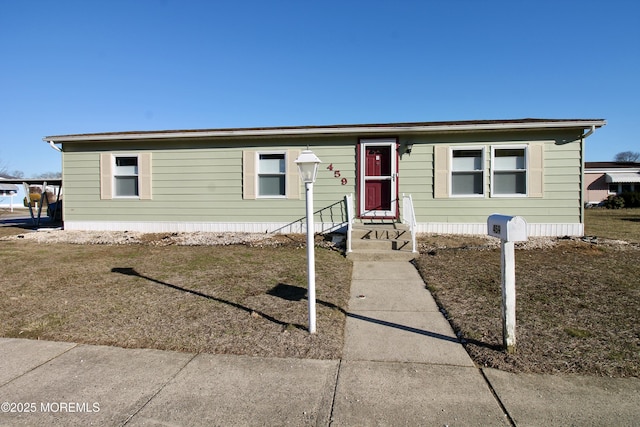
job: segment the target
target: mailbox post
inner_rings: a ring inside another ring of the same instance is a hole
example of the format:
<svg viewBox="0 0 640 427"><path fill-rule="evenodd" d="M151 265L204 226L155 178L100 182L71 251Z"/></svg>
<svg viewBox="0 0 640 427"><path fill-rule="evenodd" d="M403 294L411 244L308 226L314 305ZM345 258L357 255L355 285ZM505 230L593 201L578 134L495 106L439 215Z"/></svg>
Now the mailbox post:
<svg viewBox="0 0 640 427"><path fill-rule="evenodd" d="M516 316L515 271L515 253L514 242L527 241L527 226L526 222L523 218L516 216L510 216L498 214L489 215L487 222L488 234L501 239L502 312L503 336L503 344L508 353L515 353L516 349Z"/></svg>

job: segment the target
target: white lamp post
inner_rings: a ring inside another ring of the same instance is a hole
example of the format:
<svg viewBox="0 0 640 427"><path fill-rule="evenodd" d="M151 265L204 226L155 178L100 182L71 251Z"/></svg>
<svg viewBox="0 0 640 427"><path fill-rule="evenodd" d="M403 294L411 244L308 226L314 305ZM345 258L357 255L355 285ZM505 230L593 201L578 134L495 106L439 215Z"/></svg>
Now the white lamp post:
<svg viewBox="0 0 640 427"><path fill-rule="evenodd" d="M313 191L313 185L316 179L318 166L321 161L311 150L304 150L295 161L298 166L301 179L305 183L306 197L306 213L307 235L307 260L308 282L308 300L309 322L309 332L315 334L316 330L315 264L314 241Z"/></svg>

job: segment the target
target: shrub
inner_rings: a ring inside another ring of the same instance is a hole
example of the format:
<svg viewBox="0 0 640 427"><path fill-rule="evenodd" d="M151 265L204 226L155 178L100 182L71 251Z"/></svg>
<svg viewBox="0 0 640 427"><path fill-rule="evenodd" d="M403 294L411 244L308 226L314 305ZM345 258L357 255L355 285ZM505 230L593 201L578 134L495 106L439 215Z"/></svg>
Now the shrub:
<svg viewBox="0 0 640 427"><path fill-rule="evenodd" d="M620 209L625 207L625 201L622 197L615 195L611 195L604 201L603 206L609 209Z"/></svg>
<svg viewBox="0 0 640 427"><path fill-rule="evenodd" d="M628 208L639 207L640 207L640 192L625 192L620 195L624 200L624 206Z"/></svg>

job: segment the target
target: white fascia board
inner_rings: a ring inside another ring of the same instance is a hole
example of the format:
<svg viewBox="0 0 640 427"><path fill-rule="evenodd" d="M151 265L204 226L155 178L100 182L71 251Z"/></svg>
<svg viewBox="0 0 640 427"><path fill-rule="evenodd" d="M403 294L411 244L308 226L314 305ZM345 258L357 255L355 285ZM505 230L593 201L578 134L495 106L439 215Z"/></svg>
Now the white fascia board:
<svg viewBox="0 0 640 427"><path fill-rule="evenodd" d="M54 143L118 140L160 139L226 138L247 137L310 136L356 134L354 135L375 134L437 133L484 131L529 130L559 128L570 128L583 129L603 126L607 122L598 120L599 121L554 121L529 123L525 122L493 123L479 123L438 125L432 126L424 125L356 126L294 128L228 129L205 130L158 132L135 132L54 136L42 138L45 141Z"/></svg>
<svg viewBox="0 0 640 427"><path fill-rule="evenodd" d="M624 173L640 173L640 168L636 167L630 167L628 168L599 168L597 169L585 168L585 173L597 174L612 173L617 173L615 172Z"/></svg>

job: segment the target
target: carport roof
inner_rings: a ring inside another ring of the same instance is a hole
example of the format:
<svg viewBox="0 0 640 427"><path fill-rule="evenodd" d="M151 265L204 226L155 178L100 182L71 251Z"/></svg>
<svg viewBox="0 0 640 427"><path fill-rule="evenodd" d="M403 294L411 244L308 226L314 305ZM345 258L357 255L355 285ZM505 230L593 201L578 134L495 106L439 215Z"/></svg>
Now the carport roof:
<svg viewBox="0 0 640 427"><path fill-rule="evenodd" d="M14 184L1 183L0 181L0 192L16 192L18 191L18 187Z"/></svg>

